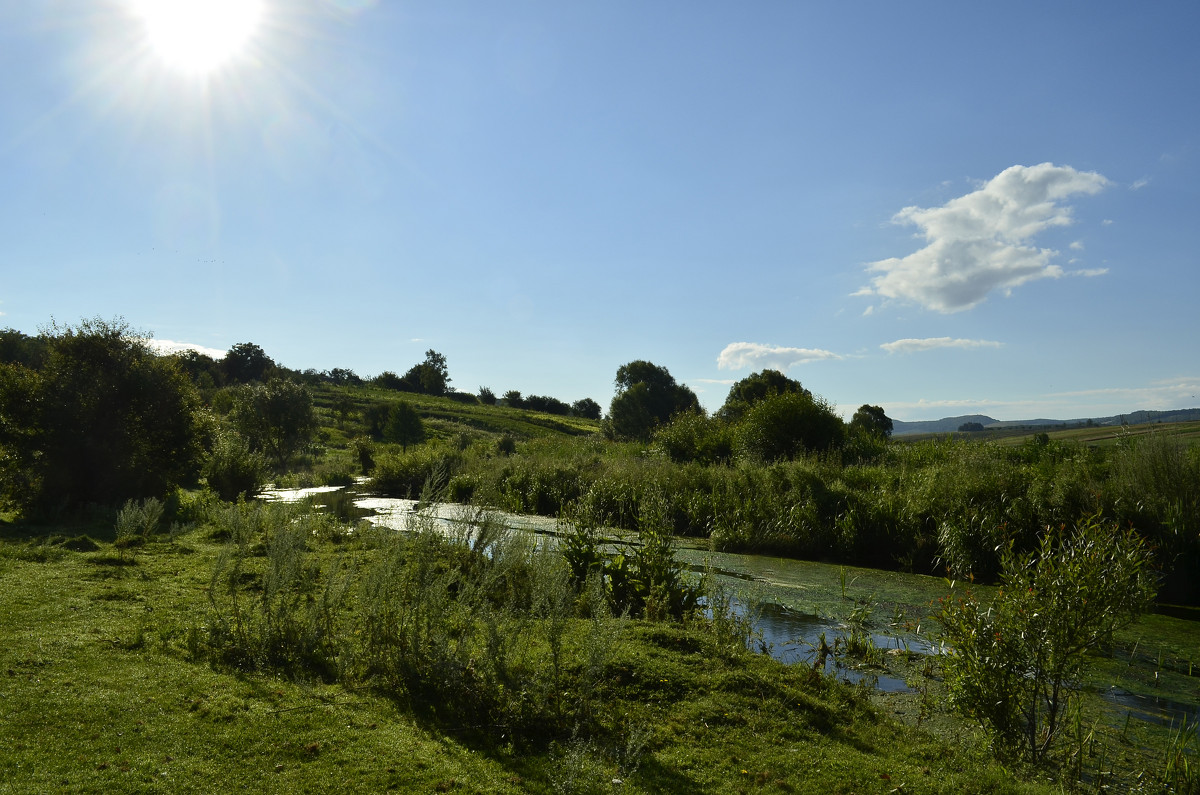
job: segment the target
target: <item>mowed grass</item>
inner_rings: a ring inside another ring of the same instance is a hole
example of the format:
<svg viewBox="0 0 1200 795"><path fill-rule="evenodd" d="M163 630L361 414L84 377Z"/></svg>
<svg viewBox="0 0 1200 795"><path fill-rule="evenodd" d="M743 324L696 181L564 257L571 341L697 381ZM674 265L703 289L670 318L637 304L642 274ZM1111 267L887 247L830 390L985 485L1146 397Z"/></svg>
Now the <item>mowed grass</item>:
<svg viewBox="0 0 1200 795"><path fill-rule="evenodd" d="M108 542L59 537L6 525L0 543L0 792L751 792L1048 792L1030 770L1017 774L991 761L969 729L939 737L901 725L872 707L868 695L798 667L789 668L753 654L714 655L702 627L628 621L606 667L600 690L611 731L594 736L514 743L500 728L490 732L441 723L431 710L413 710L403 698L366 683L333 685L267 673L215 669L189 654L189 635L209 620L207 590L220 545L203 526L120 553Z"/></svg>

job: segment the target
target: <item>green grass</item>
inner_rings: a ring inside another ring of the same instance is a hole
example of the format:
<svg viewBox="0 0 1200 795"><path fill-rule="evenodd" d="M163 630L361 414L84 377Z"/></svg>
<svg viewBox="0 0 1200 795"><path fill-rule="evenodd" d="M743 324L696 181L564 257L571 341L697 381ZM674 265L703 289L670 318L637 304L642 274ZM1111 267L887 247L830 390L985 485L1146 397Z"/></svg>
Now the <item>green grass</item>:
<svg viewBox="0 0 1200 795"><path fill-rule="evenodd" d="M973 441L992 441L1004 446L1018 446L1028 442L1041 433L1045 433L1051 440L1103 447L1115 445L1121 440L1140 437L1153 433L1165 433L1193 444L1200 441L1200 422L1188 421L1164 423L1153 422L1118 426L1103 426L1062 428L1055 426L996 428L974 433L962 433L910 434L895 438L898 444L908 444L944 438L951 435L955 438Z"/></svg>
<svg viewBox="0 0 1200 795"><path fill-rule="evenodd" d="M86 553L43 542L44 530L6 526L0 552L0 792L342 792L346 791L581 792L621 792L888 792L903 784L905 792L1041 792L1044 785L1015 782L976 745L973 733L960 727L952 738L905 727L874 708L865 692L749 653L714 654L704 627L628 622L607 661L597 693L603 717L587 736L508 738L503 731L457 725L371 682L328 684L298 672L231 670L191 658L188 634L210 619L206 590L221 546L205 527L158 539L120 555L101 526L89 528L99 548Z"/></svg>

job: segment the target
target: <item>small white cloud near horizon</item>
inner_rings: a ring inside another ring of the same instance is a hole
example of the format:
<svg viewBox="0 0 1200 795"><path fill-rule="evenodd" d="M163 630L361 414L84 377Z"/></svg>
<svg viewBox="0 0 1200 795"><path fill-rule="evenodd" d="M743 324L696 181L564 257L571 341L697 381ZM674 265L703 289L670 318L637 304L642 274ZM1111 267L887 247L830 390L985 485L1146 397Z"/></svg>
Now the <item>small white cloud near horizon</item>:
<svg viewBox="0 0 1200 795"><path fill-rule="evenodd" d="M1052 262L1058 252L1029 245L1033 237L1049 228L1071 225L1073 208L1061 202L1071 196L1095 194L1111 183L1097 172L1081 172L1069 167L1044 163L1034 166L1011 166L974 191L934 208L906 207L893 217L893 223L915 225L928 245L906 257L881 260L867 264L867 271L880 274L853 295L875 295L887 300L909 301L945 314L971 309L997 290L1009 295L1013 289L1033 280L1066 276L1062 267Z"/></svg>
<svg viewBox="0 0 1200 795"><path fill-rule="evenodd" d="M752 368L761 368L785 370L795 365L815 361L836 360L844 357L827 350L774 346L759 343L735 342L726 346L719 355L717 361L719 369L736 370Z"/></svg>
<svg viewBox="0 0 1200 795"><path fill-rule="evenodd" d="M160 354L167 355L191 350L218 360L223 359L228 351L203 346L196 344L151 338L147 341L150 348Z"/></svg>
<svg viewBox="0 0 1200 795"><path fill-rule="evenodd" d="M910 353L943 348L974 349L986 347L998 348L1003 346L1002 342L983 340L959 339L946 337L920 339L908 338L882 344L878 346L890 354L899 353Z"/></svg>

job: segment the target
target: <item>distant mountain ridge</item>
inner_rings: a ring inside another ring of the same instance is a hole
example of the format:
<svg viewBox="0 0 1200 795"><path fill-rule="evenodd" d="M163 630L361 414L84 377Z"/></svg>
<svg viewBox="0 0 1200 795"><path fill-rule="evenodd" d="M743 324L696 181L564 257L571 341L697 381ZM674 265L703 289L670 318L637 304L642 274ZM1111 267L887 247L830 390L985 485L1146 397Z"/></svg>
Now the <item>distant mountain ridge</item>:
<svg viewBox="0 0 1200 795"><path fill-rule="evenodd" d="M986 429L995 429L1021 427L1056 426L1060 425L1073 426L1087 425L1088 421L1097 426L1162 422L1200 421L1200 408L1164 411L1140 410L1125 414L1098 418L1009 420L1001 421L982 414L957 416L927 421L907 421L893 420L893 436L927 433L943 433L954 432L967 423L979 423Z"/></svg>

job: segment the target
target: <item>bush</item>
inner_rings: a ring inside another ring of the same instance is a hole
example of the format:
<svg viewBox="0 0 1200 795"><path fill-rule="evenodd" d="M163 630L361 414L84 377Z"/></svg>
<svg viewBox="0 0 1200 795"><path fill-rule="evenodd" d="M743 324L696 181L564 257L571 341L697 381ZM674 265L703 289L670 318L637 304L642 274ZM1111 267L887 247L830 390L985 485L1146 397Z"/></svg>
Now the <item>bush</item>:
<svg viewBox="0 0 1200 795"><path fill-rule="evenodd" d="M127 501L117 515L115 525L116 546L123 548L138 545L149 539L157 530L163 518L165 506L162 501L154 497L139 502L132 500Z"/></svg>
<svg viewBox="0 0 1200 795"><path fill-rule="evenodd" d="M1092 517L1079 524L1073 532L1046 531L1036 553L1018 555L1009 547L1003 556L1003 575L999 592L989 606L969 592L962 599L945 601L940 616L944 640L951 648L943 663L952 705L980 722L999 749L1016 752L1037 762L1050 751L1059 732L1073 688L1077 687L1089 651L1111 639L1112 633L1130 622L1153 603L1156 583L1148 548L1138 534Z"/></svg>
<svg viewBox="0 0 1200 795"><path fill-rule="evenodd" d="M674 462L683 463L695 461L707 464L727 462L732 456L733 436L730 426L720 419L706 417L697 412L685 412L675 416L669 423L659 428L654 435L655 442Z"/></svg>
<svg viewBox="0 0 1200 795"><path fill-rule="evenodd" d="M235 502L240 496L253 497L260 491L266 479L268 463L264 456L252 451L244 438L236 434L224 434L219 437L204 466L203 474L209 486L224 501Z"/></svg>
<svg viewBox="0 0 1200 795"><path fill-rule="evenodd" d="M844 424L828 403L805 392L790 392L769 397L753 405L739 425L738 449L742 455L752 460L767 462L783 459L792 459L806 452L822 452L840 447L844 439Z"/></svg>
<svg viewBox="0 0 1200 795"><path fill-rule="evenodd" d="M443 485L462 467L462 453L439 445L427 445L408 453L398 453L384 454L377 457L370 484L372 490L385 494L407 498L414 498L420 494L428 481Z"/></svg>

